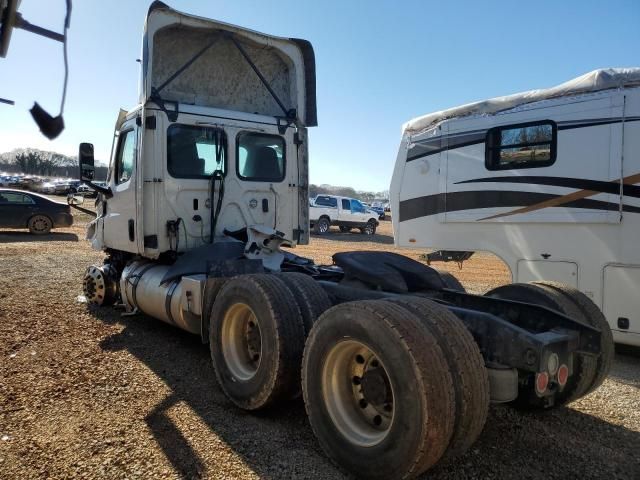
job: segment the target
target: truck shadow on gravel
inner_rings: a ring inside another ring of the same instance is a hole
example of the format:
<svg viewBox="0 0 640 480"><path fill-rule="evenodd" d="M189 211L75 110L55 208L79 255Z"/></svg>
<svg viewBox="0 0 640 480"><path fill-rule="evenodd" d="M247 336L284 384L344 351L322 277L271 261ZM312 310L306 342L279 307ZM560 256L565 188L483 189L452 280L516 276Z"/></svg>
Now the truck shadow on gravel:
<svg viewBox="0 0 640 480"><path fill-rule="evenodd" d="M336 230L330 230L328 233L320 235L312 233L311 237L315 240L320 239L330 241L361 243L365 242L376 243L387 245L393 245L394 243L393 236L389 235L376 233L372 235L366 235L354 230L350 233L343 233Z"/></svg>
<svg viewBox="0 0 640 480"><path fill-rule="evenodd" d="M188 479L216 476L215 462L205 459L210 451L197 451L166 412L183 401L195 412L215 435L238 455L255 474L262 478L346 478L323 454L314 437L306 418L303 402L299 399L263 412L249 413L236 408L223 394L217 385L207 346L201 344L199 338L145 316L120 317L118 311L106 309L89 309L93 315L106 323L123 325L122 331L104 339L99 346L106 351L127 351L149 368L170 388L172 393L145 415L145 420L158 444L179 475ZM640 471L640 433L569 408L564 408L537 414L521 412L506 406L494 406L490 410L486 426L478 442L464 455L438 465L421 478L431 479L486 478L578 478L585 479L608 478L637 479Z"/></svg>
<svg viewBox="0 0 640 480"><path fill-rule="evenodd" d="M9 243L32 242L63 241L78 242L79 238L76 234L65 232L55 232L55 231L42 235L34 235L28 232L20 231L0 231L0 243Z"/></svg>

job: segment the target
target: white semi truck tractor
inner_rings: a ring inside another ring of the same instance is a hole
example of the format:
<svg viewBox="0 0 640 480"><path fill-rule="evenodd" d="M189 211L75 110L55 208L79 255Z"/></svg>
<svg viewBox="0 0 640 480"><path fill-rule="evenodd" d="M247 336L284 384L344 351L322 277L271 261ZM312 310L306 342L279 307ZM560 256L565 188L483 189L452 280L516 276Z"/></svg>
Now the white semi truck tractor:
<svg viewBox="0 0 640 480"><path fill-rule="evenodd" d="M97 218L88 226L88 239L105 254L104 264L87 268L83 291L89 303L106 308L115 302L198 335L208 344L220 388L240 409L257 410L294 399L302 393L311 426L327 456L356 476L370 478L401 478L417 476L443 459L463 453L482 432L490 402L510 402L522 408L538 410L564 405L596 389L607 375L612 359L611 333L599 310L578 291L556 284L516 285L517 297L467 295L455 279L414 260L389 252L351 252L334 254L332 265L322 266L294 254L292 246L309 243L307 127L316 126L315 61L311 44L305 40L275 37L175 11L158 1L149 8L143 40L140 104L117 118L107 185L98 189ZM91 183L94 177L93 145L84 143L79 150L80 180Z"/></svg>

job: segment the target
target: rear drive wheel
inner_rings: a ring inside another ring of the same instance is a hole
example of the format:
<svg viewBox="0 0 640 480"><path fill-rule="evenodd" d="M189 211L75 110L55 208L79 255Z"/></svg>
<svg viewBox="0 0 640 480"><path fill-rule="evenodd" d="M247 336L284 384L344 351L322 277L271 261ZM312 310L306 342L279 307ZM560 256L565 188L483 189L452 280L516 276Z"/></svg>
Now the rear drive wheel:
<svg viewBox="0 0 640 480"><path fill-rule="evenodd" d="M313 325L322 313L333 306L325 290L311 277L302 273L292 272L276 273L275 275L285 283L295 298L301 313L306 337L310 331Z"/></svg>
<svg viewBox="0 0 640 480"><path fill-rule="evenodd" d="M376 222L373 220L369 220L365 226L360 228L361 233L367 235L371 235L375 234L377 227Z"/></svg>
<svg viewBox="0 0 640 480"><path fill-rule="evenodd" d="M300 388L299 378L302 353L304 345L304 330L299 309L292 293L279 278L269 274L240 275L226 282L215 299L210 318L210 350L218 381L225 394L238 406L248 411L263 408L282 400L292 398L299 394Z"/></svg>
<svg viewBox="0 0 640 480"><path fill-rule="evenodd" d="M464 287L458 279L452 274L446 271L442 271L438 270L438 272L446 288L456 291L465 293L466 291Z"/></svg>
<svg viewBox="0 0 640 480"><path fill-rule="evenodd" d="M596 372L593 380L585 394L590 393L599 387L608 375L614 358L615 350L612 334L609 324L602 312L585 294L570 286L558 282L544 281L538 281L533 283L548 288L560 293L572 302L581 312L586 322L600 330L601 334L600 354L596 362Z"/></svg>
<svg viewBox="0 0 640 480"><path fill-rule="evenodd" d="M49 233L53 227L53 224L50 218L45 215L38 214L31 217L28 222L28 227L31 234L40 235Z"/></svg>
<svg viewBox="0 0 640 480"><path fill-rule="evenodd" d="M330 227L330 222L326 217L322 217L315 223L314 230L315 233L320 235L324 234L328 232Z"/></svg>
<svg viewBox="0 0 640 480"><path fill-rule="evenodd" d="M471 334L460 320L446 308L426 298L402 296L387 300L406 309L418 317L426 328L432 333L442 350L453 379L456 413L453 434L445 456L449 458L462 454L477 440L486 422L490 400L488 376L480 350Z"/></svg>
<svg viewBox="0 0 640 480"><path fill-rule="evenodd" d="M575 400L585 395L589 387L593 383L596 373L596 360L588 355L574 354L573 361L573 371L567 380L565 387L561 390L557 389L553 395L551 403L537 396L535 390L535 380L533 374L520 383L518 398L513 402L516 406L527 409L547 408L560 406ZM590 324L583 313L567 298L560 293L548 287L535 284L516 283L500 286L484 294L488 296L530 303L543 306L557 311L577 320Z"/></svg>
<svg viewBox="0 0 640 480"><path fill-rule="evenodd" d="M368 300L340 304L325 312L315 324L305 346L302 380L305 405L311 426L321 446L329 457L358 477L380 479L413 477L433 466L443 455L451 438L455 415L455 397L452 380L444 354L437 340L415 315L401 307L384 301Z"/></svg>

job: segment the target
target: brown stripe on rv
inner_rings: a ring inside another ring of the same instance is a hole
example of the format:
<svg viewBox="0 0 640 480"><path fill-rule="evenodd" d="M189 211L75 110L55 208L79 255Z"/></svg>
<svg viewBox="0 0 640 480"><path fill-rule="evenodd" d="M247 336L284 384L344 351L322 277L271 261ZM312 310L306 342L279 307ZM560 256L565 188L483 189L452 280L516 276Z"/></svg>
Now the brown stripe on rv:
<svg viewBox="0 0 640 480"><path fill-rule="evenodd" d="M507 212L482 218L477 220L478 221L488 220L510 216L518 214L522 214L531 212L550 207L558 207L574 201L583 199L602 193L598 191L588 190L581 190L576 192L551 199L532 205ZM623 178L622 183L626 185L631 185L640 182L640 173Z"/></svg>

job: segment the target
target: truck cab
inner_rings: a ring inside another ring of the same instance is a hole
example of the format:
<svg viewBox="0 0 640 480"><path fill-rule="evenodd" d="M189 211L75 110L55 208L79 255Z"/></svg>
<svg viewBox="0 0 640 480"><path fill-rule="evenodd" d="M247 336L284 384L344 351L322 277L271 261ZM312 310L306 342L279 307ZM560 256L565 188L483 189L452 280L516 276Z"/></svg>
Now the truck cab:
<svg viewBox="0 0 640 480"><path fill-rule="evenodd" d="M306 41L273 37L222 23L176 12L160 2L153 2L148 13L143 40L140 104L129 111L121 111L117 118L106 187L99 199L99 214L90 232L95 247L129 253L155 259L168 252L181 253L213 241L227 232L242 230L254 225L278 230L291 245L308 243L309 233L307 210L308 160L307 127L316 125L314 57L312 47ZM90 167L94 159L85 154L86 165Z"/></svg>

